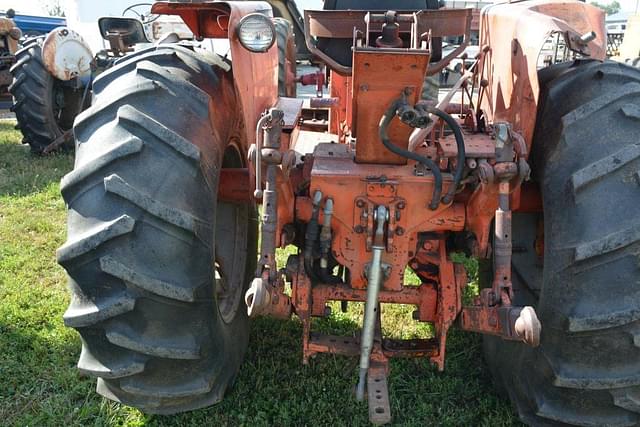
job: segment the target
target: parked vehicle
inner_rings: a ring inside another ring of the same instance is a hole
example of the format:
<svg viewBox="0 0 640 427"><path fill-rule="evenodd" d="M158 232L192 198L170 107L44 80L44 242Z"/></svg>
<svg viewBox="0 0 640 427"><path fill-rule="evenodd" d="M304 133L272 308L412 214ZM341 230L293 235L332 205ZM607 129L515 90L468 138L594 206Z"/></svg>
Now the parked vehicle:
<svg viewBox="0 0 640 427"><path fill-rule="evenodd" d="M622 62L624 62L635 67L640 67L640 14L629 17L625 27L624 36L621 44L618 50L618 55L612 59Z"/></svg>
<svg viewBox="0 0 640 427"><path fill-rule="evenodd" d="M0 12L0 17L3 16L8 17L13 20L15 24L22 32L23 41L34 37L44 36L54 29L58 27L66 25L66 19L62 17L43 16L33 15L17 14L11 9L4 12Z"/></svg>
<svg viewBox="0 0 640 427"><path fill-rule="evenodd" d="M149 32L157 39L174 29L170 23L164 23L162 32L151 26L159 17L148 15L149 4L140 4L129 1L130 5L123 10L123 15L133 11L138 18L124 17L104 17L97 19L98 25L93 22L89 28L85 24L85 16L76 17L73 21L88 37L89 42L75 29L65 26L57 27L44 36L28 39L17 55L18 62L10 69L14 79L11 87L14 103L11 109L16 115L18 125L23 135L23 142L29 144L33 154L46 154L61 148L73 148L71 129L76 116L91 104L91 85L94 77L112 66L120 58L138 48L152 45ZM95 43L94 31L99 31L101 43ZM176 41L182 36L173 32ZM146 12L138 10L146 6Z"/></svg>
<svg viewBox="0 0 640 427"><path fill-rule="evenodd" d="M17 27L12 19L13 14L11 11L8 16L0 17L0 108L4 108L9 98L8 88L11 83L10 67L16 62L15 52L17 51L18 43L22 35L21 30Z"/></svg>
<svg viewBox="0 0 640 427"><path fill-rule="evenodd" d="M368 399L370 420L379 425L392 420L387 385L390 357L425 357L443 371L450 327L484 334L486 359L497 385L509 395L522 420L532 425L635 425L640 422L638 374L639 241L638 199L640 70L605 60L604 12L591 5L575 0L536 0L488 5L481 12L478 57L438 103L420 100L425 75L436 75L468 47L473 13L467 9L431 9L425 0L325 0L323 10L305 10L305 42L312 56L329 68L329 97L301 100L281 91L296 77L281 69L296 60L290 49L282 62L272 8L267 2L223 1L155 2L151 13L181 16L197 40L225 39L230 54L207 53L192 45L162 44L128 55L93 81L93 104L75 120L76 163L60 184L68 209L68 239L56 256L68 273L72 299L63 321L83 338L78 370L96 377L99 394L150 413L169 414L208 406L221 400L240 370L249 339L249 318L260 315L288 318L295 313L302 323L302 363L321 352L359 357L356 399ZM433 325L433 337L406 341L383 336L379 318L382 303L414 305L416 321ZM360 338L320 334L311 319L329 315L329 301L365 303ZM472 302L462 298L467 282L466 267L451 256L462 251L480 260L482 290ZM283 267L276 264L275 249L292 244L298 248ZM443 53L439 39L463 35L459 48ZM556 34L564 40L562 52L540 53ZM420 278L421 286L407 286L403 280L408 267Z"/></svg>

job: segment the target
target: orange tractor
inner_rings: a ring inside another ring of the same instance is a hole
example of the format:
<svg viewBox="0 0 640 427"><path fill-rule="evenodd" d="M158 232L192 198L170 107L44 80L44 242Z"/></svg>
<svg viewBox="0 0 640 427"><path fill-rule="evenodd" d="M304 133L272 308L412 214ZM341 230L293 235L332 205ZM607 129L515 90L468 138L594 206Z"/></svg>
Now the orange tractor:
<svg viewBox="0 0 640 427"><path fill-rule="evenodd" d="M471 26L471 10L441 9L425 0L333 0L304 13L306 44L313 57L326 65L329 97L295 98L295 52L292 31L279 41L267 2L229 1L155 2L152 13L179 15L198 39L227 40L221 56L186 45L163 44L130 55L95 80L93 105L75 120L76 158L74 170L63 178L60 189L68 205L68 240L56 255L68 273L73 298L63 320L81 334L83 345L78 368L98 378L97 390L102 395L152 413L168 414L203 407L219 401L238 373L248 342L249 318L257 315L298 316L303 326L303 363L320 352L360 356L356 399L368 399L371 422L390 422L387 377L390 357L426 357L443 370L449 327L485 334L485 355L497 383L508 393L523 420L531 424L634 425L640 421L640 320L638 197L640 193L640 70L605 61L604 13L592 6L573 0L536 0L490 5L480 14L480 50L476 58L465 58L460 80L437 101L420 99L426 75L434 75L466 50ZM414 320L434 325L431 339L395 340L381 335L379 305L388 303L415 305ZM328 302L364 302L362 332L359 338L321 335L312 329L312 318L328 315ZM480 260L482 289L472 303L463 304L466 268L450 259L453 252L465 252ZM275 249L289 245L299 248L282 269L276 265ZM407 267L420 278L420 286L409 286L403 281ZM445 55L441 42L452 37L462 42Z"/></svg>

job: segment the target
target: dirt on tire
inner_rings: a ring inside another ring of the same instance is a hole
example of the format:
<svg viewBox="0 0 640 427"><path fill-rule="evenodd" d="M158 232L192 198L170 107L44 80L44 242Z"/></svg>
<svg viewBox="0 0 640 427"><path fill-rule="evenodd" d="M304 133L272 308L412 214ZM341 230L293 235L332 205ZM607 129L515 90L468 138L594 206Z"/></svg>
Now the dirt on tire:
<svg viewBox="0 0 640 427"><path fill-rule="evenodd" d="M542 74L543 88L531 159L533 174L542 191L545 218L529 214L514 214L514 246L523 248L513 259L515 305L535 304L543 327L541 346L534 348L493 337L485 337L485 356L500 389L508 394L523 420L532 425L637 425L640 421L640 271L640 218L638 214L640 155L640 70L616 62L578 61L547 69L548 81ZM538 223L544 220L544 257L539 259L533 246Z"/></svg>
<svg viewBox="0 0 640 427"><path fill-rule="evenodd" d="M62 179L61 190L68 207L68 240L57 252L58 261L68 272L72 301L64 316L65 325L75 328L82 338L82 350L78 364L80 371L98 378L97 391L104 396L151 413L168 414L204 407L219 401L236 377L248 343L248 317L241 298L255 269L255 211L253 205L231 205L217 201L218 174L223 167L246 167L237 142L241 126L229 64L217 57L200 55L185 47L163 44L121 61L94 81L94 104L77 118L74 129L77 144L75 169Z"/></svg>

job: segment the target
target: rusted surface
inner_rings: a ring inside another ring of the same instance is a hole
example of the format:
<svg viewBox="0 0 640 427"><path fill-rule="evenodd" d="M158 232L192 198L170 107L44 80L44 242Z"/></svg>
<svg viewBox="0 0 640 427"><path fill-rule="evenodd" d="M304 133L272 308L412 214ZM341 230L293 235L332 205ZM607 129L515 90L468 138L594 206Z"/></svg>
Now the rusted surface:
<svg viewBox="0 0 640 427"><path fill-rule="evenodd" d="M495 157L495 143L492 138L488 135L480 133L469 133L464 135L466 158L482 158L489 159ZM458 152L455 138L451 134L438 139L438 143L442 151L442 156L449 158L455 158Z"/></svg>
<svg viewBox="0 0 640 427"><path fill-rule="evenodd" d="M462 265L452 263L446 251L446 246L443 240L436 240L434 245L427 249L433 251L427 257L437 272L432 278L433 282L424 282L419 287L403 286L398 291L381 290L379 296L380 303L398 303L416 306L415 319L434 323L436 327L436 337L426 340L397 340L380 337L375 340L372 360L383 360L389 357L428 357L441 371L444 367L444 358L447 333L462 308L461 301L462 290L466 284L466 273ZM326 303L330 301L366 301L366 290L352 289L346 284L312 284L301 267L293 277L292 290L292 303L295 312L303 322L303 357L306 362L315 353L328 352L346 355L357 355L359 351L359 339L350 337L325 336L311 332L311 316L326 316Z"/></svg>
<svg viewBox="0 0 640 427"><path fill-rule="evenodd" d="M44 155L50 154L54 152L63 145L73 143L73 134L72 130L67 130L69 131L64 132L46 147L43 151Z"/></svg>
<svg viewBox="0 0 640 427"><path fill-rule="evenodd" d="M438 318L435 323L436 332L438 341L439 349L437 356L432 356L431 361L437 366L440 371L444 371L446 344L447 335L449 329L457 317L462 307L461 299L462 297L462 287L466 285L466 279L463 284L456 282L456 279L467 278L459 271L456 275L456 268L448 257L445 242L441 242L439 250L440 257L439 272L440 291L438 294ZM460 264L458 269L463 268Z"/></svg>
<svg viewBox="0 0 640 427"><path fill-rule="evenodd" d="M316 86L316 94L319 98L323 96L323 89L327 83L326 80L326 75L323 69L321 68L315 72L306 74L299 76L295 79L296 82L305 86L312 85Z"/></svg>
<svg viewBox="0 0 640 427"><path fill-rule="evenodd" d="M334 257L351 271L352 287L362 289L366 286L365 267L370 259L370 246L373 206L380 204L389 206L391 214L389 227L393 233L387 235L387 249L382 261L390 266L389 275L383 289L400 290L405 267L410 259L414 257L418 233L422 231L461 231L464 227L465 221L464 206L460 204L442 205L436 210L428 209L433 189L433 178L429 176L417 176L413 173L415 164L402 167L386 165L355 164L349 155L329 155L331 145L325 144L321 147L325 152L317 151L311 176L311 193L320 190L326 197L333 197L335 205L332 226L334 236L332 249ZM304 221L309 211L304 212L306 201L300 200L296 203L296 216ZM451 177L444 173L444 191L451 184Z"/></svg>
<svg viewBox="0 0 640 427"><path fill-rule="evenodd" d="M339 63L326 53L316 47L315 38L335 38L350 39L356 34L363 34L367 41L366 45L374 46L373 39L369 40L369 33L382 33L383 19L366 19L369 11L353 10L305 10L305 31L307 46L311 53L326 63L333 70L342 75L352 75L352 68ZM428 42L429 37L437 38L449 36L464 36L464 41L461 46L435 64L432 73L438 72L463 51L468 42L471 25L472 11L468 9L442 9L440 10L425 10L399 15L398 23L400 33L411 33L410 44L404 48L420 49L423 41Z"/></svg>
<svg viewBox="0 0 640 427"><path fill-rule="evenodd" d="M59 80L66 81L76 78L83 78L87 77L91 74L94 57L89 46L84 40L80 34L66 27L59 27L50 32L47 36L42 46L42 58L45 66L48 71Z"/></svg>
<svg viewBox="0 0 640 427"><path fill-rule="evenodd" d="M21 30L16 26L13 20L5 17L0 17L0 37L4 37L8 45L6 47L8 53L13 54L18 50L18 44L22 34ZM3 65L1 61L0 64Z"/></svg>
<svg viewBox="0 0 640 427"><path fill-rule="evenodd" d="M460 315L459 325L462 330L470 331L479 333L499 336L504 339L523 342L534 347L538 346L540 342L541 325L533 307L494 306L490 305L489 289L485 289L472 306L464 307Z"/></svg>
<svg viewBox="0 0 640 427"><path fill-rule="evenodd" d="M542 202L542 198L538 184L529 181L523 183L519 196L519 200L518 207L513 209L514 212L531 213L535 213L542 212L543 208ZM513 203L513 197L512 199L512 205Z"/></svg>
<svg viewBox="0 0 640 427"><path fill-rule="evenodd" d="M391 291L381 290L379 296L379 303L389 303L414 305L418 307L416 320L432 322L436 319L437 313L437 291L435 286L426 283L416 287L405 287L400 291ZM313 287L313 294L311 310L311 314L315 316L324 316L326 304L331 301L349 301L362 302L366 301L366 290L360 289L355 289L345 285L338 285L318 284Z"/></svg>
<svg viewBox="0 0 640 427"><path fill-rule="evenodd" d="M339 104L330 110L329 121L329 128L330 132L337 135L341 143L345 143L347 136L351 135L352 120L351 122L352 114L351 116L352 104L350 103L352 90L351 77L341 75L332 71L330 72L330 96L339 100Z"/></svg>
<svg viewBox="0 0 640 427"><path fill-rule="evenodd" d="M353 57L352 104L353 108L351 120L354 128L354 135L357 139L356 162L361 163L393 164L400 165L406 164L407 160L383 148L378 135L379 120L392 103L408 88L412 91L410 101L414 104L419 100L430 55L428 51L403 52L380 52L376 50L365 50L355 49ZM388 131L392 143L404 149L408 148L409 136L413 129L403 123L397 118L391 122ZM389 79L380 79L380 76L389 76Z"/></svg>
<svg viewBox="0 0 640 427"><path fill-rule="evenodd" d="M252 187L250 177L249 170L245 168L224 168L221 169L218 187L218 200L225 202L238 203L247 203L253 200Z"/></svg>
<svg viewBox="0 0 640 427"><path fill-rule="evenodd" d="M427 33L431 38L454 37L464 37L459 46L454 49L436 63L431 65L428 71L428 75L433 75L439 72L443 69L454 59L463 53L469 42L472 22L472 9L442 9L438 10L424 10L417 13L415 18L416 26L414 33L415 40L413 46L419 46L419 42L423 40Z"/></svg>
<svg viewBox="0 0 640 427"><path fill-rule="evenodd" d="M389 399L387 381L388 369L388 363L378 362L373 362L368 370L367 384L369 411L369 421L375 425L381 425L391 422L391 411Z"/></svg>
<svg viewBox="0 0 640 427"><path fill-rule="evenodd" d="M181 2L154 2L151 10L153 14L179 15L197 38L203 37L216 38L228 38L230 43L231 56L234 60L232 68L235 85L242 111L245 131L243 142L246 141L245 151L255 140L255 133L253 129L262 113L276 104L278 97L278 55L276 43L267 52L258 54L250 52L243 48L238 39L236 32L237 25L242 17L250 13L261 13L271 16L273 11L268 3L260 1L245 1L182 3Z"/></svg>
<svg viewBox="0 0 640 427"><path fill-rule="evenodd" d="M515 131L521 132L529 149L532 141L540 90L537 73L537 59L544 42L553 32L577 34L581 35L594 30L597 38L588 44L591 58L604 60L606 48L606 37L602 10L591 5L577 1L563 0L535 0L524 2L494 4L484 8L481 16L480 37L480 45L490 47L480 66L482 72L479 78L488 82L481 105L489 125L500 120L511 123Z"/></svg>

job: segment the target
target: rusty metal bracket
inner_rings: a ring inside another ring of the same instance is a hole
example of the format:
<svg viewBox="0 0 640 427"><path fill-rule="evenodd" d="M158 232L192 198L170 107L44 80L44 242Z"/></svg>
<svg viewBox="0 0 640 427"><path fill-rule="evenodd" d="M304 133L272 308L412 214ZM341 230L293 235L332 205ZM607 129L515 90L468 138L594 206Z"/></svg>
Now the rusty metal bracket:
<svg viewBox="0 0 640 427"><path fill-rule="evenodd" d="M475 305L468 307L464 307L461 313L459 324L462 330L469 331L498 336L508 340L521 341L534 347L538 346L540 341L541 325L533 308L528 306L523 307L509 306L489 306L486 302L489 289L484 289L482 295L477 300Z"/></svg>
<svg viewBox="0 0 640 427"><path fill-rule="evenodd" d="M281 276L273 285L267 278L255 278L252 282L250 287L245 294L245 303L247 307L247 313L249 317L255 317L261 315L270 316L283 319L288 319L292 313L292 306L290 297L284 293L284 283Z"/></svg>
<svg viewBox="0 0 640 427"><path fill-rule="evenodd" d="M590 42L594 41L597 37L597 35L594 31L590 31L584 34L579 34L573 31L565 31L564 36L565 40L570 50L576 53L586 56L591 56L591 51L588 46Z"/></svg>
<svg viewBox="0 0 640 427"><path fill-rule="evenodd" d="M44 155L50 154L58 149L64 145L68 144L73 142L73 132L70 130L64 132L59 136L50 144L42 151Z"/></svg>
<svg viewBox="0 0 640 427"><path fill-rule="evenodd" d="M391 412L388 391L387 377L388 371L388 363L378 362L373 362L368 370L367 379L367 388L369 412L369 419L372 424L379 425L386 424L391 422Z"/></svg>
<svg viewBox="0 0 640 427"><path fill-rule="evenodd" d="M394 237L403 235L405 232L404 228L397 226L401 219L402 213L408 203L402 198L396 197L397 187L396 183L387 183L381 182L367 184L367 195L355 198L354 221L354 230L358 233L366 233L366 247L367 251L371 251L373 241L374 227L373 220L374 210L382 199L388 207L389 218L385 246L387 251L391 251L394 243Z"/></svg>

